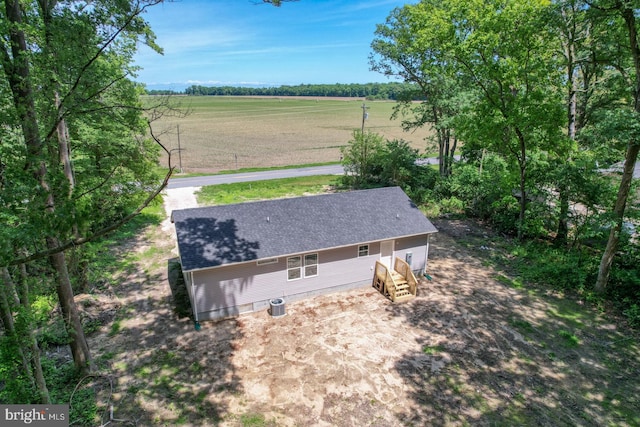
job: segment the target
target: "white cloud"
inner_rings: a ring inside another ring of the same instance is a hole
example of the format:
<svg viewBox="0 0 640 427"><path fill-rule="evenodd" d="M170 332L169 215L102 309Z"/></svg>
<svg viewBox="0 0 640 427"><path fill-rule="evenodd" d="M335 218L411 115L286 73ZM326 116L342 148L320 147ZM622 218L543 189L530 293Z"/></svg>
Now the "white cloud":
<svg viewBox="0 0 640 427"><path fill-rule="evenodd" d="M173 53L185 53L204 50L211 50L227 48L240 45L252 39L252 35L244 31L240 32L236 30L221 28L216 28L201 28L184 31L176 31L169 34L164 34L161 40L159 37L158 43L164 48L166 54Z"/></svg>

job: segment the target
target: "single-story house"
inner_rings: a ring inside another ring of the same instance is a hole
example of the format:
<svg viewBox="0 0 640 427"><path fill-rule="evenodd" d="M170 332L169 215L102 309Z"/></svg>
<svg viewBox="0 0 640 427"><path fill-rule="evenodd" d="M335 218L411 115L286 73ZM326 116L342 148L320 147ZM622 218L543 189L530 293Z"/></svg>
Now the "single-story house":
<svg viewBox="0 0 640 427"><path fill-rule="evenodd" d="M426 271L430 235L438 231L399 186L328 194L176 210L170 215L176 230L180 262L191 302L195 321L214 319L267 308L271 300L280 298L288 302L310 296L371 285L376 261L391 265L396 256L406 261L417 276Z"/></svg>

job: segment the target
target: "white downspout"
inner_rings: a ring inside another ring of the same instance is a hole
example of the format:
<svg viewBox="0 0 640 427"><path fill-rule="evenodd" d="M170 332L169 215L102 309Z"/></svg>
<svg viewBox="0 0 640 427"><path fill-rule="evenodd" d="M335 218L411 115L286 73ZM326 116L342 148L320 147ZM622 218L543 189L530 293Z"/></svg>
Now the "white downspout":
<svg viewBox="0 0 640 427"><path fill-rule="evenodd" d="M428 260L429 249L430 239L431 234L428 234L427 237L426 247L425 258L425 265L423 273L423 275L427 274Z"/></svg>
<svg viewBox="0 0 640 427"><path fill-rule="evenodd" d="M192 292L193 300L192 298L192 303L193 307L192 308L194 315L194 322L198 323L199 319L198 318L197 306L196 301L195 288L194 283L193 272L190 272L191 282Z"/></svg>

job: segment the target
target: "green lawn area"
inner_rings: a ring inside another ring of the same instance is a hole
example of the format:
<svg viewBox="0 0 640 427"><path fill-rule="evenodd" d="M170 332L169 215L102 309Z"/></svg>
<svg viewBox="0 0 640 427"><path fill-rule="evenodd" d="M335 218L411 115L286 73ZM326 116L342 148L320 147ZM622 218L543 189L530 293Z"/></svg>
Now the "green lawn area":
<svg viewBox="0 0 640 427"><path fill-rule="evenodd" d="M210 205L217 205L237 203L267 199L301 196L307 194L315 194L325 192L334 187L338 184L340 177L335 175L320 175L304 177L288 178L260 181L216 185L203 187L196 195L199 205L203 206Z"/></svg>

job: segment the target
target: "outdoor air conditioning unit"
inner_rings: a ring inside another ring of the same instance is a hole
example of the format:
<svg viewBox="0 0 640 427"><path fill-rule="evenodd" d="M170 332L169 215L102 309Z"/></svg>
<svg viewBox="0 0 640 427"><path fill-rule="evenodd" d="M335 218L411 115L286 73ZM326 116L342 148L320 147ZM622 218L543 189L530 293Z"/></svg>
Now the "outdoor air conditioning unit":
<svg viewBox="0 0 640 427"><path fill-rule="evenodd" d="M285 302L283 298L276 298L270 300L270 313L272 317L280 317L285 315L286 313L285 306Z"/></svg>

